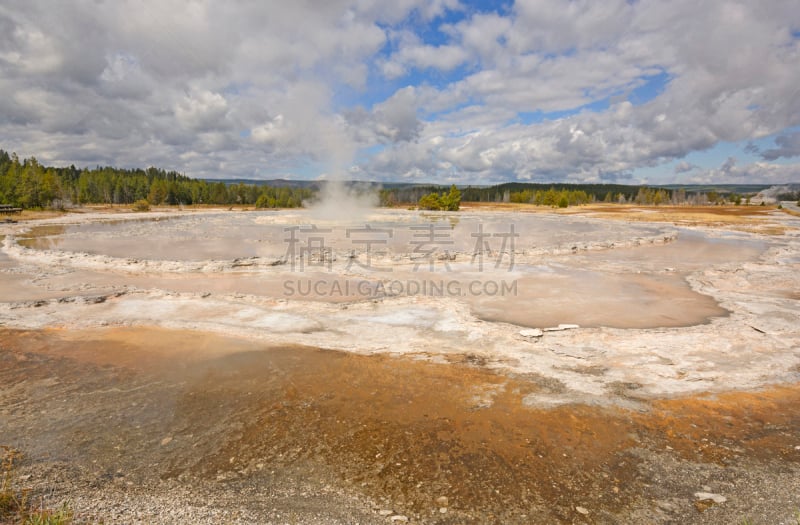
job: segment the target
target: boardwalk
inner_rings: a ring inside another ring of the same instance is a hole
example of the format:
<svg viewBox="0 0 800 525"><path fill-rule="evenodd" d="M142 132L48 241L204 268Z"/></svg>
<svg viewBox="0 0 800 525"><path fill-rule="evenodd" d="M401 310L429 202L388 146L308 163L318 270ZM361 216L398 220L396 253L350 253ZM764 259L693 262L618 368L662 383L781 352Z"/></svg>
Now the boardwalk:
<svg viewBox="0 0 800 525"><path fill-rule="evenodd" d="M14 207L12 205L0 204L0 214L7 214L20 213L22 212L22 208Z"/></svg>

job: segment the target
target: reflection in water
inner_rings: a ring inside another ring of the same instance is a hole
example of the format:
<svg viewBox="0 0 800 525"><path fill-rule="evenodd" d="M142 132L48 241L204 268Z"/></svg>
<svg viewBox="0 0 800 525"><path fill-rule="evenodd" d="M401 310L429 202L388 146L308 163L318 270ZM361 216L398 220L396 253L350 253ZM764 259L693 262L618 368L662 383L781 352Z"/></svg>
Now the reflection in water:
<svg viewBox="0 0 800 525"><path fill-rule="evenodd" d="M573 323L582 326L605 326L621 328L641 328L686 326L701 323L711 318L728 314L710 297L694 292L680 275L674 273L662 275L629 273L621 274L571 268L561 268L553 273L535 273L519 279L517 283L519 292L513 299L500 296L483 296L470 298L474 312L482 319L516 324L521 326L540 327L555 326L561 323Z"/></svg>
<svg viewBox="0 0 800 525"><path fill-rule="evenodd" d="M67 230L67 227L63 225L48 225L46 226L39 226L35 227L29 232L20 236L16 241L22 246L42 250L48 250L59 249L63 241L63 236Z"/></svg>
<svg viewBox="0 0 800 525"><path fill-rule="evenodd" d="M475 250L477 233L482 230L499 250L502 243L500 237L513 231L516 249L521 251L600 242L624 243L634 238L657 235L659 228L638 225L622 226L594 220L505 213L459 215L392 211L384 211L366 218L365 222L351 223L325 222L300 211L280 216L272 212L235 213L192 215L160 220L114 221L88 223L64 226L47 226L35 228L19 242L24 246L39 249L54 249L124 258L182 261L223 260L252 257L276 258L285 255L296 239L298 248L325 248L336 254L363 253L368 245L396 254L433 250L446 246L448 252L471 253ZM420 248L420 241L426 234L429 240L424 248Z"/></svg>
<svg viewBox="0 0 800 525"><path fill-rule="evenodd" d="M468 305L472 313L482 320L532 327L554 326L560 323L634 328L688 326L728 313L711 298L693 291L685 275L712 265L755 259L766 247L761 243L736 239L717 239L683 230L676 242L621 248L662 234L657 227L561 217L502 213L442 214L384 211L370 216L367 224L308 223L314 218L302 212L232 213L191 215L159 220L112 221L38 227L18 239L19 245L40 250L55 250L104 255L123 259L104 259L90 267L35 270L26 277L22 272L0 274L0 295L7 300L26 300L121 289L156 289L192 294L241 294L300 302L342 303L391 300L397 297L443 298ZM188 265L178 273L161 273L149 263L139 271L124 271L125 263L135 259L183 261L218 259L232 261L219 272L200 272ZM273 266L251 264L245 257L269 257L290 262ZM582 251L573 248L594 243L614 249ZM77 254L57 266L82 258Z"/></svg>

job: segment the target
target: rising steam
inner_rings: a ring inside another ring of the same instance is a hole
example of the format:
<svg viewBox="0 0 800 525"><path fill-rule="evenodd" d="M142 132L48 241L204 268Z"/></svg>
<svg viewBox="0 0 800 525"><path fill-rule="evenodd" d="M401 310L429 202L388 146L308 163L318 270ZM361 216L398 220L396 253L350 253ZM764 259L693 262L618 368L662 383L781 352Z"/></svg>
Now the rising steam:
<svg viewBox="0 0 800 525"><path fill-rule="evenodd" d="M324 182L316 199L306 204L315 219L324 221L345 222L351 223L364 222L372 211L378 204L378 196L376 190L368 184L348 183L340 179L333 179Z"/></svg>
<svg viewBox="0 0 800 525"><path fill-rule="evenodd" d="M341 222L364 222L369 214L379 203L377 189L366 183L355 183L348 180L356 154L356 146L346 129L340 124L317 129L321 139L321 145L325 152L328 168L323 184L316 198L304 205L310 209L312 217L318 220Z"/></svg>

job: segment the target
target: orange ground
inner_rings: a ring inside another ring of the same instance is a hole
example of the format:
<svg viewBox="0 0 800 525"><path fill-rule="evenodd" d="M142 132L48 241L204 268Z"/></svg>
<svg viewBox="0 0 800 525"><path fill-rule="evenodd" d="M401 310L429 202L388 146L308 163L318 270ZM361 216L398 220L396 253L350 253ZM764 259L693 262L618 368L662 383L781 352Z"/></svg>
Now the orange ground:
<svg viewBox="0 0 800 525"><path fill-rule="evenodd" d="M713 467L743 462L797 464L800 460L797 438L800 432L800 385L777 386L768 390L660 400L634 399L635 391L620 385L620 397L634 400L639 409L573 404L551 409L530 408L522 403L526 394L557 392L560 386L535 375L510 376L482 369L479 360L466 356L459 362L443 364L386 356L364 356L302 347L262 348L252 343L194 332L125 328L82 332L38 332L0 331L0 355L4 363L0 383L20 394L19 385L38 380L80 391L113 370L114 388L124 390L128 381L174 385L174 397L159 398L157 405L171 407L158 432L144 441L157 441L167 434L178 444L175 455L157 471L163 479L215 480L228 475L257 476L260 470L308 464L309 475L322 475L413 516L435 515L445 498L449 517L459 522L527 523L535 515L547 522L569 522L582 518L575 508L589 508L596 522L626 521L633 509L647 503L659 481L646 475L644 454L667 454L675 460ZM99 450L150 450L151 444L133 442L138 432L118 428L106 437L103 424L116 407L102 404L89 407L79 433ZM111 462L101 451L83 461ZM147 403L147 389L137 394L137 403ZM677 471L670 482L680 487L683 475ZM35 418L41 407L28 406Z"/></svg>

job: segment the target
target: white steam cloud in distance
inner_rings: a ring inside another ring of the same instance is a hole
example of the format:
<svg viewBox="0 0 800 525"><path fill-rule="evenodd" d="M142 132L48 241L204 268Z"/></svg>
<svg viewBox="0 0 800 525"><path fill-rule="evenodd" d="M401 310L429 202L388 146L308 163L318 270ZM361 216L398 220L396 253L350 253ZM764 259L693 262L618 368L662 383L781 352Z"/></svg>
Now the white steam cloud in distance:
<svg viewBox="0 0 800 525"><path fill-rule="evenodd" d="M316 199L308 203L304 203L310 210L311 216L318 220L335 222L350 223L364 222L378 204L378 196L375 189L365 184L348 184L342 180L335 179L324 182Z"/></svg>
<svg viewBox="0 0 800 525"><path fill-rule="evenodd" d="M312 217L317 220L324 221L350 223L363 223L379 203L377 190L366 183L363 184L348 182L347 177L355 158L356 147L344 129L337 126L330 126L320 134L326 151L330 168L327 179L323 183L319 193L315 199L304 204L310 211Z"/></svg>

